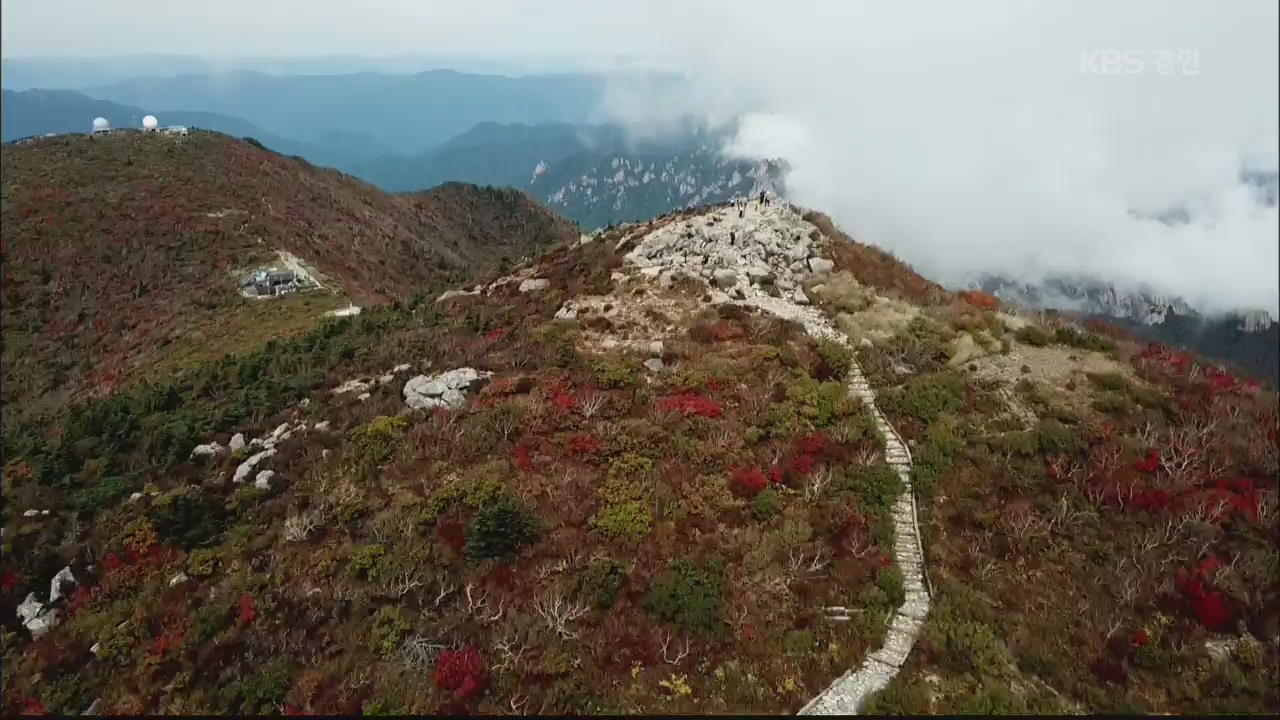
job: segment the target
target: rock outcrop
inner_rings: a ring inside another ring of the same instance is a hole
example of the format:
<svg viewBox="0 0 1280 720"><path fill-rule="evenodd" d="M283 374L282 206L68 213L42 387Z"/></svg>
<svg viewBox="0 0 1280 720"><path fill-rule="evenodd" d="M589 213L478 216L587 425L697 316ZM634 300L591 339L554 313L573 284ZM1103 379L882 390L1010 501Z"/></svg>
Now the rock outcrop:
<svg viewBox="0 0 1280 720"><path fill-rule="evenodd" d="M478 385L492 376L491 372L476 370L472 368L458 368L434 376L418 375L408 381L403 388L403 394L406 404L412 409L428 409L441 408L454 409L462 406L465 401L464 391L477 389Z"/></svg>

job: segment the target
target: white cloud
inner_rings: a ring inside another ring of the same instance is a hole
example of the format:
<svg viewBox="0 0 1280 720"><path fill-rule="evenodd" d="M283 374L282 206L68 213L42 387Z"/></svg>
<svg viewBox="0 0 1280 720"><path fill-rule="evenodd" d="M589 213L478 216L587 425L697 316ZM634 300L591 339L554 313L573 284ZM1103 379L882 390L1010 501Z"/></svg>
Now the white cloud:
<svg viewBox="0 0 1280 720"><path fill-rule="evenodd" d="M1090 272L1120 281L1146 282L1217 309L1243 305L1280 310L1277 274L1277 210L1258 206L1238 182L1242 165L1275 170L1277 123L1277 7L1272 2L1183 3L827 3L798 0L786 3L700 4L656 41L696 83L683 102L649 103L646 114L698 112L700 96L717 115L725 115L730 97L748 112L730 152L780 154L794 167L788 186L797 201L826 211L860 240L888 247L926 273L950 282L977 270ZM1138 75L1082 74L1081 50L1127 51L1144 66ZM1156 214L1182 205L1198 210L1190 225L1170 226L1133 214ZM1176 52L1194 53L1198 74L1182 74ZM1171 73L1160 73L1163 51L1173 51ZM621 119L644 120L628 110Z"/></svg>

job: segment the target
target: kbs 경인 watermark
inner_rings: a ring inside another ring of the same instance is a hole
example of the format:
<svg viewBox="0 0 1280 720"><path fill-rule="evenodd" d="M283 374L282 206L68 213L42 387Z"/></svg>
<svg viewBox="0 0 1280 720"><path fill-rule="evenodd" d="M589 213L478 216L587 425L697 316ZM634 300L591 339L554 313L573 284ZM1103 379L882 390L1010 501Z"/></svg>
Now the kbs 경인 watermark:
<svg viewBox="0 0 1280 720"><path fill-rule="evenodd" d="M1198 75L1200 71L1199 50L1191 49L1146 51L1134 49L1089 49L1079 51L1079 70L1082 75L1139 75L1143 74L1176 75Z"/></svg>

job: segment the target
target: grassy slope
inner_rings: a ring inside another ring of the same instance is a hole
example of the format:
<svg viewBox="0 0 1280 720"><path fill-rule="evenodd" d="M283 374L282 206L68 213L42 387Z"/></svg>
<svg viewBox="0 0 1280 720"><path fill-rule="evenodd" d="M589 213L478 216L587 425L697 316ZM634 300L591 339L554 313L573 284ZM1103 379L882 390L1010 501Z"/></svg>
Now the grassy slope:
<svg viewBox="0 0 1280 720"><path fill-rule="evenodd" d="M31 702L75 712L97 697L115 712L255 712L280 707L313 711L734 712L794 710L881 640L884 614L902 588L877 551L891 542L881 503L893 490L862 455L873 448L861 416L814 397L806 378L827 373L817 347L795 327L729 309L683 312L674 301L626 316L551 320L565 298L607 292L622 228L603 241L543 258L550 289L379 309L241 359L193 367L169 390L115 395L112 406L52 439L6 437L6 585L0 604L5 624L6 710ZM1104 490L1109 480L1167 484L1169 478L1117 469L1094 482L1051 481L1045 457L1087 460L1092 444L1118 448L1124 468L1145 450L1131 437L1147 419L1159 429L1187 421L1168 398L1187 383L1165 373L1166 359L1143 364L1145 381L1080 378L1017 390L1044 423L1020 432L978 370L947 369L948 341L958 330L987 330L1019 347L993 313L965 306L873 248L842 245L834 257L873 291L921 303L922 315L894 339L859 353L886 410L913 443L936 608L900 682L876 702L882 711L1061 709L1050 688L1090 710L1276 710L1274 647L1238 644L1225 661L1211 662L1201 641L1230 639L1238 628L1209 633L1165 577L1213 552L1235 567L1207 571L1251 634L1275 636L1274 526L1238 516L1196 524L1150 557L1171 562L1120 603L1111 574L1154 524L1202 505L1194 482L1161 514L1117 508ZM403 361L439 369L468 365L496 372L494 381L461 412L403 416L398 382L376 390L367 402L331 396L328 389L351 377L376 375ZM271 492L235 488L225 481L236 459L201 466L184 460L191 443L241 430L259 436L289 418L333 423L285 444L271 465L282 475ZM1237 449L1227 476L1250 475L1274 505L1274 396L1247 398L1217 393L1241 413L1216 441L1264 436ZM34 643L13 618L13 606L70 560L83 583L67 625ZM644 323L669 326L664 356L674 370L651 381L633 354L597 354L582 341L587 331L643 338ZM770 468L785 468L782 485L749 499L733 491L734 468ZM663 409L663 399L685 391L716 403L717 417L683 417ZM559 634L543 615L554 596L595 605ZM806 499L808 453L833 479L816 500ZM834 603L855 610L848 624L822 623L817 608ZM810 574L793 561L821 552L832 561ZM805 453L802 438L818 430L828 439L822 451ZM305 518L316 526L302 541L285 532ZM53 508L50 517L20 518L27 507ZM493 545L519 535L527 539L501 554ZM449 663L465 656L474 667L447 673ZM595 413L583 401L606 398ZM170 586L179 570L193 579ZM1097 339L1059 338L1099 347ZM1058 377L1029 367L1029 377Z"/></svg>
<svg viewBox="0 0 1280 720"><path fill-rule="evenodd" d="M390 196L354 179L214 133L199 132L184 138L136 134L102 137L67 136L3 148L3 196L5 403L11 417L60 406L87 393L107 391L136 378L135 369L182 364L179 358L224 341L222 326L236 328L230 349L250 349L261 341L309 326L295 311L301 303L270 305L271 312L239 297L230 271L257 261L272 260L276 249L292 251L331 280L331 288L363 305L407 299L417 293L496 269L504 256L515 258L552 243L577 237L572 227L516 192L452 185L412 195ZM260 338L242 331L249 326L260 328Z"/></svg>

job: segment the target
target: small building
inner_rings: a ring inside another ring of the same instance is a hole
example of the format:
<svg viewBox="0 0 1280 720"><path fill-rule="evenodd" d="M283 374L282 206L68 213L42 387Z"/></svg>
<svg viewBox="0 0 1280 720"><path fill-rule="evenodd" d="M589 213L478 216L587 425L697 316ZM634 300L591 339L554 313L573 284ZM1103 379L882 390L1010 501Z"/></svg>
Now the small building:
<svg viewBox="0 0 1280 720"><path fill-rule="evenodd" d="M189 134L188 128L184 126L168 126L160 130L163 134L184 136Z"/></svg>

